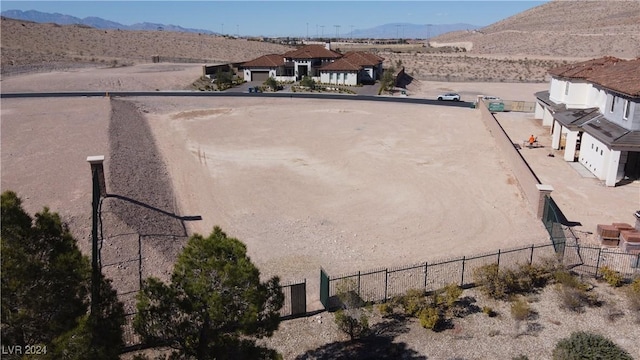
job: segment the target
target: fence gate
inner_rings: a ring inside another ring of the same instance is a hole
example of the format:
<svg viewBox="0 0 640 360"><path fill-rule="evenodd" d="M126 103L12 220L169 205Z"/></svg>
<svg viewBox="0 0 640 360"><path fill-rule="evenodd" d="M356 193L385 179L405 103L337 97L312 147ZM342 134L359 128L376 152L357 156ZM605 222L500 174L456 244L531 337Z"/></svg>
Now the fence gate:
<svg viewBox="0 0 640 360"><path fill-rule="evenodd" d="M566 239L561 222L560 211L558 207L550 196L545 196L545 200L542 220L549 234L550 238L554 245L555 252L561 256L564 254Z"/></svg>
<svg viewBox="0 0 640 360"><path fill-rule="evenodd" d="M306 313L306 281L303 283L295 284L291 286L291 315L297 315Z"/></svg>
<svg viewBox="0 0 640 360"><path fill-rule="evenodd" d="M329 293L329 277L325 271L321 268L320 271L320 300L325 309L329 308L328 307Z"/></svg>

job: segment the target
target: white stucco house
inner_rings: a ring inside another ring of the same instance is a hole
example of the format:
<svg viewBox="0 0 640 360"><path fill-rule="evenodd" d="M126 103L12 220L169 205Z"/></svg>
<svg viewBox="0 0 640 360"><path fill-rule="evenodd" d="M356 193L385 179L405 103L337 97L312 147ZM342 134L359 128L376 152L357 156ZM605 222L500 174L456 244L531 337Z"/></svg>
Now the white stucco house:
<svg viewBox="0 0 640 360"><path fill-rule="evenodd" d="M571 162L579 162L608 186L614 186L622 180L640 179L640 58L632 60L625 60L613 57L600 58L554 68L548 72L551 77L549 91L536 93L537 101L535 112L535 117L542 120L543 126L549 126L552 139L552 148L563 151L564 160Z"/></svg>
<svg viewBox="0 0 640 360"><path fill-rule="evenodd" d="M344 54L331 50L329 42L323 46L317 44L307 45L280 55L276 54L265 55L244 63L239 67L243 70L244 79L248 81L264 81L271 77L283 82L298 81L305 76L311 77L314 81L327 84L354 85L375 81L380 78L382 71L382 63L384 59L374 54L366 52L348 52Z"/></svg>

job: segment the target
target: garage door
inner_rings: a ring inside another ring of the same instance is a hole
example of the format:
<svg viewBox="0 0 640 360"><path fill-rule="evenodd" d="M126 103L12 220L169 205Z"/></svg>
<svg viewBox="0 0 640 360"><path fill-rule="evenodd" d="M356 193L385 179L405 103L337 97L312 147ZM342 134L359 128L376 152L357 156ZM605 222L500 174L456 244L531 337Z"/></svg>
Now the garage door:
<svg viewBox="0 0 640 360"><path fill-rule="evenodd" d="M251 74L251 81L266 81L269 77L269 72L267 71L252 71Z"/></svg>

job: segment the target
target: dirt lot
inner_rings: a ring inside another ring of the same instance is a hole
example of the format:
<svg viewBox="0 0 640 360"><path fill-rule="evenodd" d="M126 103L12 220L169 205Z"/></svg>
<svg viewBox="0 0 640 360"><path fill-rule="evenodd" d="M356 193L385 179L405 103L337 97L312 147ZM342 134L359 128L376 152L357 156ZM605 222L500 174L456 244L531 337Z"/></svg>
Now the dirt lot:
<svg viewBox="0 0 640 360"><path fill-rule="evenodd" d="M467 254L547 240L545 232L521 194L514 179L475 110L399 104L306 100L288 100L153 98L119 100L106 98L2 99L2 189L12 189L24 198L27 211L34 212L47 204L67 221L85 253L89 250L91 186L87 155L105 154L109 186L129 187L129 197L144 193L145 201L173 214L202 216L202 221L189 223L188 230L207 233L215 223L248 244L249 254L266 275L279 274L283 280L309 279L309 297L316 293L318 266L326 267L330 274L406 264L447 256ZM595 179L583 178L558 156L550 158L546 130L528 115L504 114L498 118L518 142L534 132L545 147L522 152L543 181L555 187L554 196L570 221L581 222L584 233L595 231L595 223L617 221L632 222L640 191L639 182L608 189ZM508 331L496 339L478 334L487 329L461 322L458 333L447 333L448 339L428 335L413 322L396 339L423 356L431 358L480 358L477 345L488 358L526 353L530 359L547 358L556 339L584 326L606 329L627 349L638 350L629 336L638 329L630 318L607 326L604 313L589 313L577 318L560 313L542 313L549 305L535 305L545 322L562 316L562 327L554 331L542 331L534 338L524 337L506 352L502 345L512 337ZM199 74L199 66L156 64L91 72L80 71L9 77L2 80L2 91L133 90L184 88ZM271 344L289 359L327 343L345 340L332 329L332 315L324 313L316 317L285 322ZM469 95L488 92L506 99L531 100L531 93L546 88L543 84L420 83L414 83L410 96L429 96L447 88ZM167 275L177 247L151 242L145 256L145 274ZM121 216L118 233L137 229L126 221L137 215L143 224L154 220L146 215L114 211ZM139 189L155 177L168 180L169 190ZM133 255L119 244L120 249L104 247L104 254L121 259ZM115 286L128 291L137 278L118 277ZM110 112L124 107L129 112L119 118ZM137 124L128 134L127 121Z"/></svg>

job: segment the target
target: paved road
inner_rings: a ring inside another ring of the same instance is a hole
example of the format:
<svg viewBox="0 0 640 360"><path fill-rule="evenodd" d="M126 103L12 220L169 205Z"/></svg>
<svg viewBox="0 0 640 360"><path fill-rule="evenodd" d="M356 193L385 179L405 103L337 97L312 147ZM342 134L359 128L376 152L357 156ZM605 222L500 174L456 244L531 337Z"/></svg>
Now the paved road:
<svg viewBox="0 0 640 360"><path fill-rule="evenodd" d="M340 100L351 100L374 101L395 102L458 107L472 107L473 103L462 101L458 102L450 101L441 101L428 99L408 97L396 96L360 95L318 93L281 92L271 93L251 93L238 91L210 92L185 90L187 91L115 91L111 92L99 91L52 92L24 93L0 93L0 98L29 98L52 97L101 97L105 96L120 97L161 96L173 97L180 96L203 97L227 97L231 96L246 97L263 97L286 98L307 98Z"/></svg>

